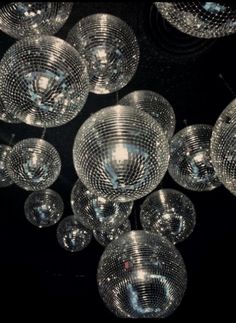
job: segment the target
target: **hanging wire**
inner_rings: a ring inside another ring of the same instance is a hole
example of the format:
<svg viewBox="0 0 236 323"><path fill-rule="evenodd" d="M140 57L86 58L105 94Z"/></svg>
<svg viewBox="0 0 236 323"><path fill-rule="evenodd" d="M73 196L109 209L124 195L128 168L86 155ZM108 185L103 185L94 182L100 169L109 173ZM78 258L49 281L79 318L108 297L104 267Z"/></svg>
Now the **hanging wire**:
<svg viewBox="0 0 236 323"><path fill-rule="evenodd" d="M46 127L44 127L42 132L41 139L44 139L46 132Z"/></svg>
<svg viewBox="0 0 236 323"><path fill-rule="evenodd" d="M115 104L117 105L119 101L119 91L116 91L115 94Z"/></svg>
<svg viewBox="0 0 236 323"><path fill-rule="evenodd" d="M9 146L12 146L13 145L13 141L15 137L15 134L13 133L12 132L11 137L9 141Z"/></svg>
<svg viewBox="0 0 236 323"><path fill-rule="evenodd" d="M225 79L223 75L220 73L218 76L222 81L223 82L225 86L235 99L236 95L236 94L233 89L230 85Z"/></svg>

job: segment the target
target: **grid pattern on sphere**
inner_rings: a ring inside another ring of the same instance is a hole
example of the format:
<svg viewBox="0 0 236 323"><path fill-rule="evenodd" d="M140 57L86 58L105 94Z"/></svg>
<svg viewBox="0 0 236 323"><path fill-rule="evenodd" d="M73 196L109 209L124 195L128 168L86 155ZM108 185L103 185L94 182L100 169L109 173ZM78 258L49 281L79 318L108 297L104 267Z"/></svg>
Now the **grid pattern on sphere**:
<svg viewBox="0 0 236 323"><path fill-rule="evenodd" d="M20 121L14 116L15 115L11 113L10 109L7 108L3 103L2 99L0 97L0 120L1 120L8 123L20 123Z"/></svg>
<svg viewBox="0 0 236 323"><path fill-rule="evenodd" d="M9 176L6 167L6 161L8 157L11 152L12 148L10 146L4 145L0 145L0 187L5 187L9 186L14 183L13 182Z"/></svg>

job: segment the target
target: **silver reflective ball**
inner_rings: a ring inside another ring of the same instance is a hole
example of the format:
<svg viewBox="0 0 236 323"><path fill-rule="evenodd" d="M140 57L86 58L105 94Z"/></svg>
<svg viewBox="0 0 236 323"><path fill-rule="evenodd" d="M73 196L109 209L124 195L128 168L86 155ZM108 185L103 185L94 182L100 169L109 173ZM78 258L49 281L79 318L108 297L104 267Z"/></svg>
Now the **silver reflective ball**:
<svg viewBox="0 0 236 323"><path fill-rule="evenodd" d="M13 182L9 175L7 171L6 165L6 161L8 157L11 152L12 148L10 146L4 145L0 145L0 188L9 186L14 183Z"/></svg>
<svg viewBox="0 0 236 323"><path fill-rule="evenodd" d="M0 120L1 120L8 123L20 123L20 120L15 117L13 113L12 114L11 109L7 108L3 103L2 99L0 97Z"/></svg>

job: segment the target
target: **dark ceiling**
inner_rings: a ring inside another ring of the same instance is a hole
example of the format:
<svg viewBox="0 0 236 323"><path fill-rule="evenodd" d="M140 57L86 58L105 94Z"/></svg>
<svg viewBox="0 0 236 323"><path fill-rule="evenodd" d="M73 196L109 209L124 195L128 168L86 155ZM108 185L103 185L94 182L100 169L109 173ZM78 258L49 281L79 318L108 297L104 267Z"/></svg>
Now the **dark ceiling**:
<svg viewBox="0 0 236 323"><path fill-rule="evenodd" d="M83 17L100 12L113 14L124 20L134 29L140 45L141 57L138 70L132 81L118 93L119 97L137 89L148 89L158 92L167 98L175 110L177 121L177 131L187 124L202 123L214 124L218 116L234 96L219 75L223 75L224 79L236 90L234 79L236 50L234 44L236 40L236 34L215 41L195 39L182 34L163 21L149 1L142 2L83 2L75 3L69 20L57 35L64 39L72 26ZM36 314L46 314L49 309L56 315L66 315L68 320L76 318L76 321L95 319L108 319L119 321L106 308L99 296L96 283L96 272L98 261L104 249L94 239L88 247L79 253L71 254L62 249L58 244L56 238L56 226L41 230L33 226L25 219L23 209L24 202L29 193L14 185L0 190L0 244L1 274L0 278L1 308L16 308L18 304L25 313L30 309ZM188 288L181 305L175 313L165 320L172 322L204 318L211 319L233 315L235 275L234 255L236 216L236 198L222 187L210 192L191 192L180 188L167 174L162 183L162 187L175 188L184 192L191 198L195 205L197 213L197 224L194 232L188 239L177 246L184 258L188 272ZM52 187L63 197L65 205L65 215L71 215L70 200L70 191L77 178L72 161L72 147L74 138L81 124L92 113L102 108L116 103L116 94L104 95L90 94L87 102L81 113L72 121L62 127L47 129L45 139L54 145L60 153L63 165L60 177ZM14 125L0 122L0 144L8 144L13 133L15 142L28 137L40 137L43 130L22 124ZM0 32L0 58L15 41L8 36ZM132 216L133 228L135 228L135 217L139 212L140 201L136 201Z"/></svg>

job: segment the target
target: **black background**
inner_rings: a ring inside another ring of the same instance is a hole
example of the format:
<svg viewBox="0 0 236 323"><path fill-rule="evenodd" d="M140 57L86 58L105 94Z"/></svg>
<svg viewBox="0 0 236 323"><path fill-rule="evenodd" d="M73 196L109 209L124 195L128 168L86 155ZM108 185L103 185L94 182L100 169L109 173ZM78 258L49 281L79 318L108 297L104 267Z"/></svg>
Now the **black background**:
<svg viewBox="0 0 236 323"><path fill-rule="evenodd" d="M221 74L236 92L235 77L235 46L236 34L216 40L201 40L187 36L177 31L161 19L149 1L142 2L83 2L75 3L70 17L65 25L57 35L64 39L72 26L83 17L95 13L111 13L126 21L135 31L140 45L141 55L138 71L131 82L117 94L121 97L134 90L145 89L156 91L168 99L175 110L177 121L176 130L195 123L214 124L218 116L234 96L219 76ZM5 308L9 316L20 308L25 315L31 311L36 315L45 314L50 310L53 315L66 315L68 320L84 321L92 319L103 319L120 320L108 311L99 296L96 283L96 273L97 265L103 249L94 239L88 247L79 253L71 254L63 250L58 244L56 238L56 226L45 229L39 229L28 223L24 216L23 205L28 193L13 185L0 190L0 278L1 314ZM192 192L181 188L166 174L161 187L171 187L186 193L194 202L197 213L197 224L194 232L188 239L177 246L184 258L188 272L188 288L181 305L173 315L165 320L171 322L186 321L190 322L194 319L215 319L221 317L228 318L234 314L235 266L235 249L236 199L222 186L211 192ZM73 214L70 207L70 191L77 178L72 161L72 150L73 140L82 122L94 112L102 108L116 103L116 94L100 95L90 94L87 102L81 113L72 121L63 126L47 130L45 138L57 148L61 156L63 165L60 177L52 187L63 197L65 205L65 216ZM42 129L21 124L13 125L0 121L0 144L8 144L14 132L14 143L24 138L41 136ZM15 40L0 31L0 58ZM136 200L134 209L131 217L134 229L134 217L138 215L140 202Z"/></svg>

